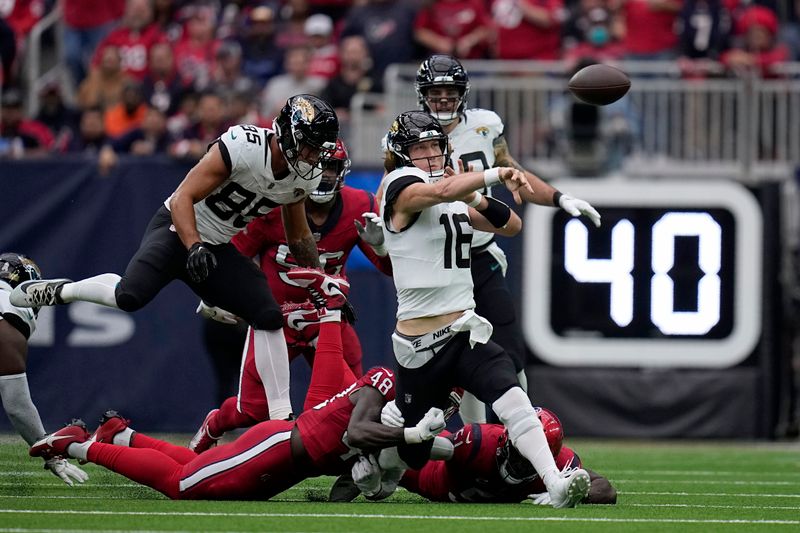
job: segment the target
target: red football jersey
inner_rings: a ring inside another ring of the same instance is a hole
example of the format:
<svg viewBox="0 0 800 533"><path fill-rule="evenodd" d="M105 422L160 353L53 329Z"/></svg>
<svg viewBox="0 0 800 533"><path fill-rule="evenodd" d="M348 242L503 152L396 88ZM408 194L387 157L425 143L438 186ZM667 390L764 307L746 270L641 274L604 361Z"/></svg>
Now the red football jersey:
<svg viewBox="0 0 800 533"><path fill-rule="evenodd" d="M154 44L165 41L165 37L154 23L139 31L134 31L123 25L111 32L98 46L93 57L93 65L98 65L103 53L103 49L107 46L115 46L119 48L121 60L121 67L124 72L140 80L146 76L150 49Z"/></svg>
<svg viewBox="0 0 800 533"><path fill-rule="evenodd" d="M306 451L315 466L319 468L321 474L336 475L345 472L352 462L351 460L359 454L360 450L349 445L347 439L347 429L354 406L349 397L358 390L366 386L374 387L381 393L387 402L395 399L395 378L393 372L383 367L373 367L363 376L347 388L328 400L304 412L298 417L296 424Z"/></svg>
<svg viewBox="0 0 800 533"><path fill-rule="evenodd" d="M405 474L401 482L402 486L433 501L454 502L501 502L512 503L524 501L529 494L545 492L546 488L538 476L526 483L512 485L504 482L500 476L497 461L497 453L505 429L502 425L492 424L471 424L448 436L454 446L454 455L449 461L430 461L419 471L410 471ZM563 446L556 460L557 467L562 470L566 467L581 467L580 458L569 447Z"/></svg>
<svg viewBox="0 0 800 533"><path fill-rule="evenodd" d="M353 248L358 245L370 261L381 271L391 275L391 264L388 256L378 257L371 248L359 238L353 221L358 220L364 225L363 212L376 211L376 203L373 195L366 191L345 186L339 193L335 204L326 222L318 227L309 220L309 225L317 243L321 263L327 274L345 276L345 264ZM286 272L297 265L289 250L280 211L276 209L264 216L251 221L244 230L233 238L232 242L241 253L249 258L260 254L261 267L266 275L269 285L278 304L289 302L301 303L309 298L308 291L295 285L284 276Z"/></svg>

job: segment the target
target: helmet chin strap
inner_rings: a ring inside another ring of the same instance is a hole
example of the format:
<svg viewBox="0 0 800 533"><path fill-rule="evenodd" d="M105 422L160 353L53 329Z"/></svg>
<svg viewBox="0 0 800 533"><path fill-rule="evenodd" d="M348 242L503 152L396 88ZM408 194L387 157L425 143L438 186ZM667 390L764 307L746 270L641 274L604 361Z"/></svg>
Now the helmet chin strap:
<svg viewBox="0 0 800 533"><path fill-rule="evenodd" d="M309 199L313 202L319 204L325 204L331 202L335 197L336 193L335 191L331 191L326 193L316 193L316 192L309 194Z"/></svg>
<svg viewBox="0 0 800 533"><path fill-rule="evenodd" d="M448 125L454 123L458 118L458 113L456 111L448 113L432 112L431 114L438 120L440 124L444 125Z"/></svg>

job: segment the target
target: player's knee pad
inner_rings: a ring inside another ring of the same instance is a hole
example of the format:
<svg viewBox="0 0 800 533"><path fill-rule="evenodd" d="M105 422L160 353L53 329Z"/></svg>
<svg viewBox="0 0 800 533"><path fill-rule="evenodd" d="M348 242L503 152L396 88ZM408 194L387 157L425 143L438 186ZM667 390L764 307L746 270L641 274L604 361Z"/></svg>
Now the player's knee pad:
<svg viewBox="0 0 800 533"><path fill-rule="evenodd" d="M266 309L257 316L255 318L251 325L256 329L261 330L281 330L283 327L283 316L280 310L276 308L274 309Z"/></svg>
<svg viewBox="0 0 800 533"><path fill-rule="evenodd" d="M526 393L519 387L513 387L492 404L493 409L508 430L511 441L515 443L520 436L542 425Z"/></svg>

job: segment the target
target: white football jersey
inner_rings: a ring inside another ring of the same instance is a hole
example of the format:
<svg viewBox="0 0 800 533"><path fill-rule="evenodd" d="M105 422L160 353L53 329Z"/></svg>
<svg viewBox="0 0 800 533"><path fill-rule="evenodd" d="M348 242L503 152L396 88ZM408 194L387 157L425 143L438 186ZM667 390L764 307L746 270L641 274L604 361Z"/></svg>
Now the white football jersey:
<svg viewBox="0 0 800 533"><path fill-rule="evenodd" d="M458 170L458 160L462 162L465 172L472 168L472 171L482 171L495 166L494 141L503 134L504 128L503 122L497 114L492 111L476 108L466 110L464 114L460 116L459 122L449 135L452 152L452 168ZM492 239L494 234L476 229L471 246L475 247L484 245ZM490 188L481 192L488 196L492 195Z"/></svg>
<svg viewBox="0 0 800 533"><path fill-rule="evenodd" d="M427 183L431 180L427 173L415 167L402 167L391 172L384 178L381 215L384 219L384 243L391 259L398 300L397 320L441 315L474 308L473 283L470 267L470 245L473 233L466 204L462 202L443 203L424 209L408 228L396 232L385 215L387 196L391 183L398 179L410 176L420 178Z"/></svg>
<svg viewBox="0 0 800 533"><path fill-rule="evenodd" d="M301 200L318 187L321 179L321 172L315 174L314 179L303 179L291 172L283 179L276 179L272 172L271 165L272 154L269 145L270 138L275 134L272 130L249 125L236 125L219 137L220 147L227 164L229 158L231 170L230 177L205 198L194 205L197 228L203 241L212 244L226 243L253 219L268 213L277 207ZM169 208L169 197L164 204Z"/></svg>
<svg viewBox="0 0 800 533"><path fill-rule="evenodd" d="M6 281L0 280L0 320L3 319L2 315L7 314L12 314L18 317L29 327L30 335L32 335L35 329L37 316L36 312L33 308L17 307L11 304L9 300L9 295L13 288Z"/></svg>

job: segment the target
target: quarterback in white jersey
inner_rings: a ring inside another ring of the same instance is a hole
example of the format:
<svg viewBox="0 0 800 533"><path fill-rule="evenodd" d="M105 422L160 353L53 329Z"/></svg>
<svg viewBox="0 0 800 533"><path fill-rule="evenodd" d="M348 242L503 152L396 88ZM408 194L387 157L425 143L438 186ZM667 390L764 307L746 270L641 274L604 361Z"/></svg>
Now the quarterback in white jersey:
<svg viewBox="0 0 800 533"><path fill-rule="evenodd" d="M35 330L38 310L29 308L22 308L12 305L9 300L9 294L18 284L24 281L41 278L39 267L28 257L14 253L2 253L0 259L0 401L13 426L30 446L46 433L37 409L31 398L26 372L28 349L28 340ZM45 462L44 466L70 486L76 481L82 483L89 478L84 471L62 458L52 458Z"/></svg>
<svg viewBox="0 0 800 533"><path fill-rule="evenodd" d="M504 134L504 125L500 117L491 110L466 108L470 87L468 74L459 61L451 56L438 54L423 61L418 70L415 85L420 107L438 120L449 137L452 151L451 167L479 171L494 167L513 167L524 173L532 189L520 191L523 200L545 206L559 206L574 216L585 214L596 226L600 226L600 216L588 203L561 193L532 173L527 171L510 156ZM472 241L472 274L475 286L476 311L494 325L493 340L499 344L511 355L523 387L528 388L525 373L525 350L512 296L505 281L507 262L505 254L495 241L492 234L476 231ZM465 423L486 423L486 408L467 392L462 402L460 414ZM487 187L482 193L491 197L491 187Z"/></svg>
<svg viewBox="0 0 800 533"><path fill-rule="evenodd" d="M421 442L413 437L411 429L431 407L446 407L451 390L458 386L471 391L482 401L489 403L508 430L515 447L530 461L541 475L556 507L574 506L589 490L589 476L583 469L563 476L556 467L540 422L525 392L520 388L513 363L503 348L491 341L492 325L473 311L470 245L474 228L511 237L521 231L522 221L508 206L476 191L502 183L520 202L519 191L531 188L521 171L511 168L496 168L459 175L445 171L448 155L448 139L438 121L423 111L410 111L397 116L386 137L386 169L390 171L384 179L381 210L384 227L384 245L391 258L398 298L397 325L392 337L394 354L397 361L397 403L409 435L396 452L382 452L379 461L381 468L392 470L406 467L419 468L430 458L433 441Z"/></svg>
<svg viewBox="0 0 800 533"><path fill-rule="evenodd" d="M151 220L139 249L129 263L124 275L104 274L76 282L64 279L25 282L16 287L11 296L12 304L30 307L88 301L133 312L148 304L171 280L180 279L208 304L222 308L241 318L255 330L254 350L268 398L270 419L290 416L288 354L282 331L282 313L271 293L264 275L255 263L239 253L229 240L251 220L281 206L288 245L299 266L319 267L318 251L305 214L304 200L319 184L322 173L321 165L335 150L339 127L335 112L326 102L312 95L298 95L290 98L275 120L272 129L243 125L232 127L215 142Z"/></svg>

